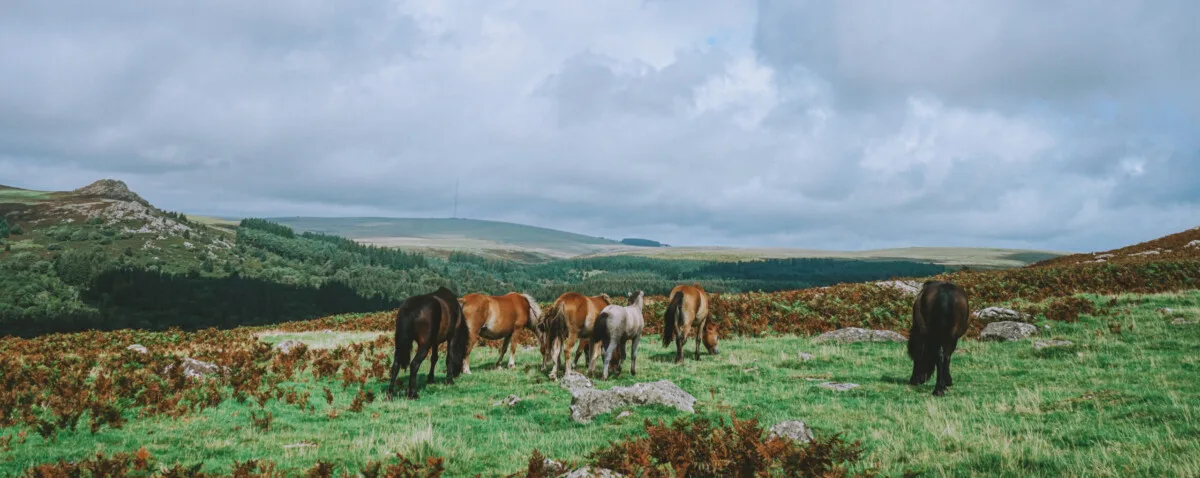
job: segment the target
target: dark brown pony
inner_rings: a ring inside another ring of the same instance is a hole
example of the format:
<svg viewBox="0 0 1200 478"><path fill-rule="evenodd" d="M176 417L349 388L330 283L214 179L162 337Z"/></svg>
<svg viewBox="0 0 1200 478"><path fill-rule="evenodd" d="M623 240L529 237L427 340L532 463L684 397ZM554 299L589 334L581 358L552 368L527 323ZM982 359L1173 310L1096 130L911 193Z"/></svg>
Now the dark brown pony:
<svg viewBox="0 0 1200 478"><path fill-rule="evenodd" d="M676 343L677 353L675 362L680 363L683 359L683 348L695 325L697 334L695 353L695 359L700 360L700 346L702 342L710 354L719 354L716 324L708 320L709 314L708 295L699 284L678 285L671 290L669 296L669 304L664 315L663 346L667 347L673 339Z"/></svg>
<svg viewBox="0 0 1200 478"><path fill-rule="evenodd" d="M517 350L517 332L523 329L537 330L540 326L542 310L534 298L526 294L511 292L501 296L491 296L477 293L467 294L460 301L463 315L469 329L469 341L464 358L464 373L471 374L469 363L469 356L480 337L490 340L504 339L496 365L499 368L507 349L512 348L509 357L509 368L515 368L515 357ZM540 341L541 336L534 333Z"/></svg>
<svg viewBox="0 0 1200 478"><path fill-rule="evenodd" d="M956 348L958 340L966 331L969 325L970 313L967 294L961 287L953 283L936 281L925 281L913 305L913 319L908 342L908 354L914 362L910 385L920 385L926 383L936 368L937 375L933 395L938 396L944 395L946 388L952 386L952 379L949 368L952 355Z"/></svg>
<svg viewBox="0 0 1200 478"><path fill-rule="evenodd" d="M604 308L612 303L611 298L606 294L589 297L577 292L567 292L558 297L547 313L544 323L544 336L542 340L543 370L553 361L553 368L550 374L551 379L557 378L557 372L565 358L570 358L575 349L575 363L586 347L575 348L580 340L590 339L596 319ZM590 368L596 354L588 354L587 362ZM571 361L565 363L566 373L571 370Z"/></svg>
<svg viewBox="0 0 1200 478"><path fill-rule="evenodd" d="M436 292L409 297L401 304L396 313L395 330L395 350L388 391L388 399L393 398L397 375L401 367L408 367L410 371L406 398L413 399L419 398L416 388L416 374L427 354L432 353L427 383L432 385L438 356L438 347L442 342L447 342L446 384L451 384L460 373L466 349L468 331L455 294L445 287L440 287ZM418 345L415 357L409 362L414 340Z"/></svg>

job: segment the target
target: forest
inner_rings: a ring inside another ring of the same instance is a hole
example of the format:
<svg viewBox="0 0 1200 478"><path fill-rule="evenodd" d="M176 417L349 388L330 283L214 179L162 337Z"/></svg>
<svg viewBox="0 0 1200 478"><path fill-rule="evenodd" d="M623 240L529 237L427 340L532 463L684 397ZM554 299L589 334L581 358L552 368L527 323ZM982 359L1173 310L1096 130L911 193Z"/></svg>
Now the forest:
<svg viewBox="0 0 1200 478"><path fill-rule="evenodd" d="M492 259L460 251L444 259L395 249L364 245L338 236L296 232L286 226L259 219L242 220L229 250L178 257L168 261L157 255L146 263L130 247L118 248L105 233L89 233L82 225L72 230L60 226L50 234L56 241L43 253L13 250L0 259L0 335L34 335L56 332L133 327L143 329L229 327L314 318L332 314L386 310L399 304L404 298L446 285L460 295L473 292L496 294L522 290L547 303L566 291L620 296L638 288L650 295L664 295L677 283L696 282L713 292L777 291L829 285L844 282L927 276L947 271L944 266L907 261L872 261L829 259L800 259L714 262L621 256L558 260L532 264Z"/></svg>

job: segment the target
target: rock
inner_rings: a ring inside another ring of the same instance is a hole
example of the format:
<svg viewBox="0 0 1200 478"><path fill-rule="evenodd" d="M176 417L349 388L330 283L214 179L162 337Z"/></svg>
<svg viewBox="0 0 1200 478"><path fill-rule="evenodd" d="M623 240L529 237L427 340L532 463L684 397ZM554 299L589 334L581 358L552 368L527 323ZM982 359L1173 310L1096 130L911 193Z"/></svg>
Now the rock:
<svg viewBox="0 0 1200 478"><path fill-rule="evenodd" d="M148 202L130 190L124 182L119 180L106 179L102 179L92 183L89 185L72 191L80 196L91 196L104 198L137 202L149 206Z"/></svg>
<svg viewBox="0 0 1200 478"><path fill-rule="evenodd" d="M1200 321L1193 320L1189 320L1184 318L1176 318L1171 321L1172 325L1192 325L1200 323Z"/></svg>
<svg viewBox="0 0 1200 478"><path fill-rule="evenodd" d="M902 335L894 331L886 330L873 330L854 327L850 327L824 333L814 338L812 342L820 342L833 341L845 343L860 342L904 342L908 340Z"/></svg>
<svg viewBox="0 0 1200 478"><path fill-rule="evenodd" d="M609 478L622 477L623 475L608 469L600 468L593 468L586 466L560 476L557 478Z"/></svg>
<svg viewBox="0 0 1200 478"><path fill-rule="evenodd" d="M1200 239L1196 240L1193 240L1188 243L1185 247L1194 248L1200 248Z"/></svg>
<svg viewBox="0 0 1200 478"><path fill-rule="evenodd" d="M987 324L979 336L980 340L989 340L1010 341L1024 339L1037 333L1037 326L1027 323L1008 321L1001 321Z"/></svg>
<svg viewBox="0 0 1200 478"><path fill-rule="evenodd" d="M1046 348L1059 347L1065 347L1072 346L1073 342L1065 340L1049 340L1047 341L1035 341L1033 344L1033 349L1038 350Z"/></svg>
<svg viewBox="0 0 1200 478"><path fill-rule="evenodd" d="M1174 312L1172 308L1161 308L1157 309L1157 312L1164 315L1170 315Z"/></svg>
<svg viewBox="0 0 1200 478"><path fill-rule="evenodd" d="M975 312L976 318L982 322L1005 321L1026 321L1032 318L1029 314L1024 314L1012 309L997 307L988 307Z"/></svg>
<svg viewBox="0 0 1200 478"><path fill-rule="evenodd" d="M204 379L211 375L222 373L221 367L211 363L198 360L188 357L184 357L182 364L183 373L185 377L199 379ZM164 369L164 373L169 373L172 369L174 365L169 365Z"/></svg>
<svg viewBox="0 0 1200 478"><path fill-rule="evenodd" d="M688 413L694 413L695 398L668 380L661 380L656 382L638 383L628 387L616 387L606 390L597 390L593 388L576 388L571 390L572 398L570 407L572 419L580 423L589 423L594 417L619 408L657 404L669 406Z"/></svg>
<svg viewBox="0 0 1200 478"><path fill-rule="evenodd" d="M1129 254L1127 255L1131 256L1157 255L1160 254L1160 250L1147 250L1149 251L1145 251L1136 253Z"/></svg>
<svg viewBox="0 0 1200 478"><path fill-rule="evenodd" d="M824 388L840 392L848 391L849 390L860 387L860 385L852 383L843 383L825 382L817 386Z"/></svg>
<svg viewBox="0 0 1200 478"><path fill-rule="evenodd" d="M572 370L571 372L566 374L560 381L560 387L566 389L574 394L578 391L585 389L590 389L594 388L592 381L580 373Z"/></svg>
<svg viewBox="0 0 1200 478"><path fill-rule="evenodd" d="M783 421L772 426L769 432L768 439L778 437L782 437L789 438L797 442L806 443L811 441L814 437L813 433L802 421Z"/></svg>
<svg viewBox="0 0 1200 478"><path fill-rule="evenodd" d="M803 361L808 361L814 359L815 357L813 354L804 352L798 352L797 355L798 360Z"/></svg>
<svg viewBox="0 0 1200 478"><path fill-rule="evenodd" d="M566 472L566 466L561 462L546 458L543 462L543 470L551 476L558 476Z"/></svg>
<svg viewBox="0 0 1200 478"><path fill-rule="evenodd" d="M617 419L622 419L633 415L634 414L630 411L626 410L618 414Z"/></svg>
<svg viewBox="0 0 1200 478"><path fill-rule="evenodd" d="M515 395L511 395L506 398L502 400L493 403L492 406L501 406L512 407L523 399Z"/></svg>
<svg viewBox="0 0 1200 478"><path fill-rule="evenodd" d="M140 344L133 344L126 347L126 349L142 354L148 354L148 349L144 346Z"/></svg>
<svg viewBox="0 0 1200 478"><path fill-rule="evenodd" d="M913 281L904 281L894 280L892 281L882 281L873 283L877 286L897 289L904 293L911 295L915 295L919 293L923 285L921 282Z"/></svg>
<svg viewBox="0 0 1200 478"><path fill-rule="evenodd" d="M295 348L302 345L306 345L302 342L297 340L286 340L275 345L274 348L284 354L288 354Z"/></svg>

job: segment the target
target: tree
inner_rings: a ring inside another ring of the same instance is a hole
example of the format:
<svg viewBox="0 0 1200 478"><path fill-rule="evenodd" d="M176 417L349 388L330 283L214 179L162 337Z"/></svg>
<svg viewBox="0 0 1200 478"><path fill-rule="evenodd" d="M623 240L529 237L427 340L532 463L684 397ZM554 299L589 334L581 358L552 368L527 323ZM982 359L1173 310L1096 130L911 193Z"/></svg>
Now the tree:
<svg viewBox="0 0 1200 478"><path fill-rule="evenodd" d="M8 223L6 218L0 218L0 238L7 238L10 233L10 227Z"/></svg>

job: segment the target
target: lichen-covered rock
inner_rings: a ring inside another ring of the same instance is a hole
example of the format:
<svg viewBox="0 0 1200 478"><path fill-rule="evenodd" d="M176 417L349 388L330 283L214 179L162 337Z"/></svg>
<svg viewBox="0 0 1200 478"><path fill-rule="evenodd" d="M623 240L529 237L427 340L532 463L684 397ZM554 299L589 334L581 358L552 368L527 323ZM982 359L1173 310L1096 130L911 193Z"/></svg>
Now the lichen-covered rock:
<svg viewBox="0 0 1200 478"><path fill-rule="evenodd" d="M845 383L825 382L817 386L824 388L835 391L840 392L844 392L856 388L860 387L860 385L852 383Z"/></svg>
<svg viewBox="0 0 1200 478"><path fill-rule="evenodd" d="M656 382L638 383L628 387L616 387L606 390L599 390L592 388L571 388L572 398L570 407L572 419L580 423L588 423L596 416L622 408L658 404L669 406L688 413L694 413L695 398L668 380L661 380Z"/></svg>
<svg viewBox="0 0 1200 478"><path fill-rule="evenodd" d="M523 399L515 395L511 395L506 398L496 402L491 405L498 406L513 407Z"/></svg>
<svg viewBox="0 0 1200 478"><path fill-rule="evenodd" d="M600 468L594 468L586 466L559 476L559 478L613 478L625 476L621 474L608 469Z"/></svg>
<svg viewBox="0 0 1200 478"><path fill-rule="evenodd" d="M813 440L814 436L812 431L801 421L796 421L786 421L778 423L771 427L767 438L784 437L789 438L798 442L805 443Z"/></svg>
<svg viewBox="0 0 1200 478"><path fill-rule="evenodd" d="M581 373L574 371L569 372L560 380L560 387L572 392L574 394L576 390L590 389L594 388L593 382Z"/></svg>
<svg viewBox="0 0 1200 478"><path fill-rule="evenodd" d="M1040 341L1033 341L1033 349L1038 350L1046 348L1059 347L1068 347L1073 345L1073 342L1066 340L1054 340Z"/></svg>
<svg viewBox="0 0 1200 478"><path fill-rule="evenodd" d="M194 359L189 357L185 357L182 362L182 372L185 377L196 379L204 379L212 375L221 374L222 368L215 364ZM174 365L169 365L164 369L164 373L170 373Z"/></svg>
<svg viewBox="0 0 1200 478"><path fill-rule="evenodd" d="M1012 309L997 307L987 307L975 313L977 319L983 322L1010 321L1026 321L1032 318L1029 314L1024 314Z"/></svg>
<svg viewBox="0 0 1200 478"><path fill-rule="evenodd" d="M893 288L909 295L915 295L919 293L923 284L917 281L905 281L894 280L890 281L882 281L873 283L877 286L887 288Z"/></svg>
<svg viewBox="0 0 1200 478"><path fill-rule="evenodd" d="M1001 321L988 324L979 335L980 340L986 340L1009 341L1024 339L1036 334L1038 329L1035 325L1020 322L1008 321Z"/></svg>
<svg viewBox="0 0 1200 478"><path fill-rule="evenodd" d="M302 342L297 340L285 340L275 345L274 348L284 354L288 354L294 349L302 345L306 345Z"/></svg>
<svg viewBox="0 0 1200 478"><path fill-rule="evenodd" d="M855 327L850 327L824 333L812 339L813 342L826 342L831 341L844 343L863 342L904 342L908 340L901 334L897 332L888 330L874 330Z"/></svg>
<svg viewBox="0 0 1200 478"><path fill-rule="evenodd" d="M141 354L148 354L148 349L144 346L140 344L132 344L125 348L127 349Z"/></svg>

